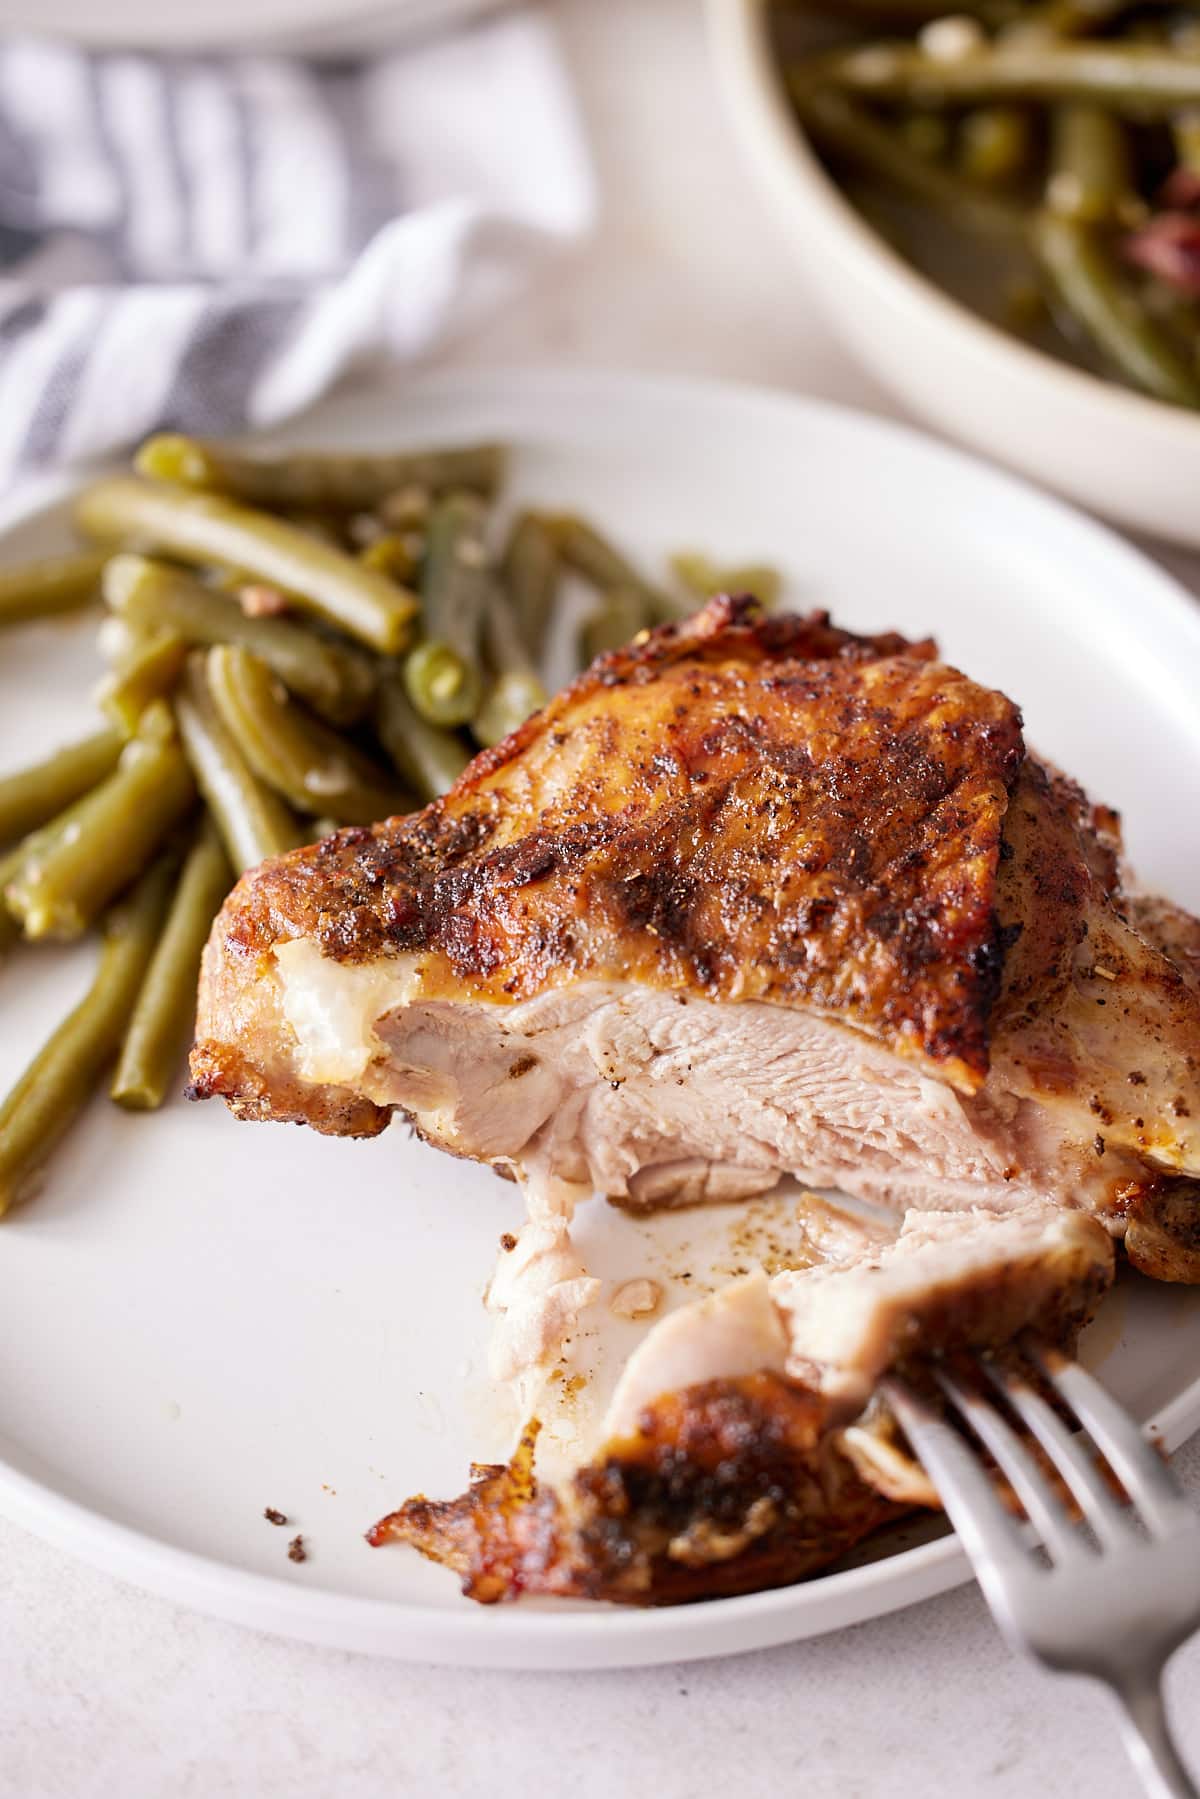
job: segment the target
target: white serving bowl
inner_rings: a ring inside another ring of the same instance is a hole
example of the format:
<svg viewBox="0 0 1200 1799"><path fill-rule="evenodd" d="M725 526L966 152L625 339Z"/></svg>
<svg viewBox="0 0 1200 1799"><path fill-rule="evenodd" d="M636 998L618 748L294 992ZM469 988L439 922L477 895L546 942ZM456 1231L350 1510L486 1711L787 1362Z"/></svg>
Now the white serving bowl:
<svg viewBox="0 0 1200 1799"><path fill-rule="evenodd" d="M916 412L948 433L1126 526L1200 548L1200 417L1121 388L1024 345L977 317L912 269L876 234L844 197L811 150L789 105L769 39L767 0L706 0L710 41L719 83L744 150L797 252L808 284L832 326L876 376Z"/></svg>

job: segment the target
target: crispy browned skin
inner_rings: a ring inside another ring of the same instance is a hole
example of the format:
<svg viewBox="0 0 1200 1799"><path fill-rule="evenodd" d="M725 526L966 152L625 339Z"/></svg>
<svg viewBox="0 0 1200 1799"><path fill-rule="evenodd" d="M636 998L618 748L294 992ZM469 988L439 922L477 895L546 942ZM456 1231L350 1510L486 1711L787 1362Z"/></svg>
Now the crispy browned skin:
<svg viewBox="0 0 1200 1799"><path fill-rule="evenodd" d="M787 1585L837 1559L873 1530L907 1510L864 1483L840 1448L822 1399L772 1372L698 1385L664 1396L645 1409L637 1436L611 1443L561 1491L540 1486L533 1473L533 1431L527 1433L511 1464L475 1469L469 1491L456 1501L434 1502L419 1496L373 1526L369 1543L405 1542L458 1572L466 1595L486 1604L534 1592L642 1604L669 1604Z"/></svg>
<svg viewBox="0 0 1200 1799"><path fill-rule="evenodd" d="M1200 1183L1191 1180L1165 1178L1151 1185L1133 1198L1124 1243L1129 1261L1142 1273L1154 1279L1179 1284L1200 1284Z"/></svg>
<svg viewBox="0 0 1200 1799"><path fill-rule="evenodd" d="M1085 1096L1096 1125L1096 1156L1123 1154L1129 1162L1112 1210L1139 1197L1148 1203L1165 1180L1175 1198L1169 1215L1180 1220L1179 1184L1166 1171L1191 1167L1195 1155L1191 1095L1200 1083L1200 1008L1197 1004L1200 922L1165 900L1123 891L1120 880L1118 823L1114 814L1092 806L1076 783L1029 756L1022 767L1006 820L995 904L1005 951L1003 984L990 1020L993 1076L1012 1092L1035 1092L1048 1102L1056 1095ZM1175 1068L1180 1090L1164 1085L1156 1066L1157 1048L1169 1044L1182 1052ZM1137 1266L1142 1232L1125 1246Z"/></svg>
<svg viewBox="0 0 1200 1799"><path fill-rule="evenodd" d="M1003 817L1023 753L1019 714L1010 701L935 660L933 646L890 635L864 638L831 627L826 614L766 620L749 600L718 599L685 624L665 627L602 659L503 744L476 759L450 794L411 817L351 830L268 864L242 880L216 923L200 1017L224 1021L220 1035L201 1035L192 1059L194 1095L222 1094L243 1115L302 1118L328 1131L381 1129L387 1114L322 1088L279 1085L249 1060L258 1029L237 1030L238 972L283 938L312 935L327 956L354 963L393 950L421 953L423 995L512 1002L584 977L633 980L706 997L815 1005L929 1065L965 1092L977 1088L987 1071L987 1025L1003 958L993 903Z"/></svg>
<svg viewBox="0 0 1200 1799"><path fill-rule="evenodd" d="M1165 953L1194 992L1200 993L1200 919L1159 895L1137 892L1122 898L1119 906L1133 926L1146 940Z"/></svg>

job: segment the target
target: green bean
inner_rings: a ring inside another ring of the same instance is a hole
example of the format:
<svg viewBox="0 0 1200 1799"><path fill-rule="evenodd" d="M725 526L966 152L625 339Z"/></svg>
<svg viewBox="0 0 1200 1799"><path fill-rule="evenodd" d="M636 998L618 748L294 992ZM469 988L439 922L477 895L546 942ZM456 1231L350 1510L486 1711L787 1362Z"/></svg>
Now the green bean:
<svg viewBox="0 0 1200 1799"><path fill-rule="evenodd" d="M204 657L197 652L189 657L175 701L175 710L183 743L198 784L212 814L235 872L239 874L267 859L299 846L304 834L283 801L253 774L219 713L209 686Z"/></svg>
<svg viewBox="0 0 1200 1799"><path fill-rule="evenodd" d="M6 889L6 899L29 939L72 939L81 935L115 896L142 871L173 827L195 801L195 789L183 752L175 738L160 736L157 718L147 731L128 742L113 773L65 814L29 839L22 863Z"/></svg>
<svg viewBox="0 0 1200 1799"><path fill-rule="evenodd" d="M750 593L768 610L778 602L782 581L779 570L771 565L756 563L736 565L720 565L702 553L684 550L672 554L669 560L673 573L694 598L703 601L718 593Z"/></svg>
<svg viewBox="0 0 1200 1799"><path fill-rule="evenodd" d="M477 656L481 619L495 589L485 544L486 508L478 496L460 492L440 501L430 516L421 585L424 639L404 664L405 681L412 704L431 723L453 727L469 721L482 698L482 679Z"/></svg>
<svg viewBox="0 0 1200 1799"><path fill-rule="evenodd" d="M650 617L656 621L676 616L678 610L671 598L645 579L636 567L589 523L575 514L542 515L544 522L556 542L563 560L603 595L619 589L635 591L642 595Z"/></svg>
<svg viewBox="0 0 1200 1799"><path fill-rule="evenodd" d="M375 721L377 735L401 776L424 801L436 798L454 785L469 761L469 753L457 735L430 723L419 714L409 699L401 675L392 671L381 678Z"/></svg>
<svg viewBox="0 0 1200 1799"><path fill-rule="evenodd" d="M423 533L426 529L433 500L429 488L419 483L401 487L381 498L371 513L361 516L374 518L379 528L409 533ZM453 485L457 491L473 491L471 482L458 482Z"/></svg>
<svg viewBox="0 0 1200 1799"><path fill-rule="evenodd" d="M288 509L279 514L290 524L306 534L335 547L344 547L347 540L344 528L345 520L336 513L301 509ZM265 507L269 512L272 507Z"/></svg>
<svg viewBox="0 0 1200 1799"><path fill-rule="evenodd" d="M1084 223L1130 223L1137 217L1138 205L1131 183L1128 145L1123 126L1112 113L1098 106L1077 104L1055 107L1052 117L1052 171L1045 190L1048 209L1065 218Z"/></svg>
<svg viewBox="0 0 1200 1799"><path fill-rule="evenodd" d="M352 555L324 543L279 519L238 505L220 496L123 477L112 477L85 489L76 506L76 521L86 534L98 539L143 540L157 549L203 565L214 563L245 569L257 580L280 587L307 610L379 652L391 655L405 646L417 607L415 596L357 562Z"/></svg>
<svg viewBox="0 0 1200 1799"><path fill-rule="evenodd" d="M1006 281L1001 298L1001 317L1006 327L1016 334L1030 336L1047 318L1047 296L1038 277L1017 276Z"/></svg>
<svg viewBox="0 0 1200 1799"><path fill-rule="evenodd" d="M1129 44L1100 40L1080 43L1043 41L1040 35L1032 42L981 43L958 57L935 57L915 43L886 42L817 55L791 65L788 77L801 88L827 83L861 98L950 106L1009 100L1037 101L1092 100L1144 117L1162 117L1200 101L1200 55L1154 45Z"/></svg>
<svg viewBox="0 0 1200 1799"><path fill-rule="evenodd" d="M19 942L22 934L18 921L5 902L4 897L6 888L18 871L25 854L25 844L21 843L0 858L0 955L5 954Z"/></svg>
<svg viewBox="0 0 1200 1799"><path fill-rule="evenodd" d="M403 585L409 585L418 575L422 554L422 545L413 533L382 532L358 551L358 560L364 565Z"/></svg>
<svg viewBox="0 0 1200 1799"><path fill-rule="evenodd" d="M211 817L205 815L188 853L159 939L141 985L124 1038L110 1092L113 1100L125 1109L154 1110L162 1104L194 1019L200 959L213 919L232 884L232 871Z"/></svg>
<svg viewBox="0 0 1200 1799"><path fill-rule="evenodd" d="M897 121L896 130L908 149L926 161L942 160L950 150L952 139L951 125L944 113L915 110L909 110Z"/></svg>
<svg viewBox="0 0 1200 1799"><path fill-rule="evenodd" d="M984 237L1021 243L1025 229L1024 212L994 194L976 190L959 175L912 152L898 134L841 93L801 85L791 90L802 124L823 151L855 164L921 203L937 209L950 220Z"/></svg>
<svg viewBox="0 0 1200 1799"><path fill-rule="evenodd" d="M159 697L148 704L140 715L136 736L144 741L174 744L178 742L178 728L172 709L165 699Z"/></svg>
<svg viewBox="0 0 1200 1799"><path fill-rule="evenodd" d="M0 843L41 826L112 773L121 753L122 738L115 730L103 729L50 755L40 763L0 778Z"/></svg>
<svg viewBox="0 0 1200 1799"><path fill-rule="evenodd" d="M426 642L418 645L403 662L403 679L412 704L427 721L437 723L444 728L455 728L463 722L466 695L475 704L483 684L473 672L449 646L438 642Z"/></svg>
<svg viewBox="0 0 1200 1799"><path fill-rule="evenodd" d="M29 1193L40 1169L92 1093L101 1071L117 1050L155 946L177 868L174 857L161 857L143 874L128 898L112 909L106 920L100 958L89 992L52 1035L0 1105L0 1215Z"/></svg>
<svg viewBox="0 0 1200 1799"><path fill-rule="evenodd" d="M895 29L914 28L945 18L948 10L947 0L793 0L790 7L775 0L781 11L795 10L798 14L807 14L810 10L840 22L849 17L857 23L888 25ZM1024 0L1015 0L1015 4L1006 4L1004 0L966 0L965 4L952 6L955 15L976 18L990 25L1001 24L1019 12Z"/></svg>
<svg viewBox="0 0 1200 1799"><path fill-rule="evenodd" d="M154 626L144 629L109 611L101 620L96 635L96 645L109 673L116 673L130 664L141 652L149 640L162 634L162 626Z"/></svg>
<svg viewBox="0 0 1200 1799"><path fill-rule="evenodd" d="M546 694L540 682L534 677L507 674L498 677L490 688L476 717L472 722L472 732L481 746L492 747L514 731L546 703Z"/></svg>
<svg viewBox="0 0 1200 1799"><path fill-rule="evenodd" d="M559 578L559 554L554 538L537 515L526 511L515 519L510 531L501 562L502 579L528 652L535 660L543 655L547 629L557 593Z"/></svg>
<svg viewBox="0 0 1200 1799"><path fill-rule="evenodd" d="M1195 174L1200 174L1200 108L1179 113L1172 121L1172 131L1177 163L1183 169Z"/></svg>
<svg viewBox="0 0 1200 1799"><path fill-rule="evenodd" d="M144 639L127 662L104 678L96 692L97 703L126 738L133 735L147 706L170 691L182 669L188 647L185 639L173 631L168 630Z"/></svg>
<svg viewBox="0 0 1200 1799"><path fill-rule="evenodd" d="M1001 42L1032 44L1088 34L1132 10L1139 0L1039 0L1036 4L1026 6L1000 29ZM1172 0L1160 0L1165 7Z"/></svg>
<svg viewBox="0 0 1200 1799"><path fill-rule="evenodd" d="M446 450L343 454L296 451L279 456L250 456L225 445L177 435L162 435L150 439L137 454L135 464L142 474L220 493L268 509L295 507L354 511L372 507L397 490L418 486L438 491L457 489L493 494L503 476L505 453L501 446L484 444Z"/></svg>
<svg viewBox="0 0 1200 1799"><path fill-rule="evenodd" d="M44 858L55 846L77 834L81 815L96 789L91 789L39 828L26 834L3 859L4 877L0 895L5 913L19 936L23 935L20 914L14 902L13 888L27 865Z"/></svg>
<svg viewBox="0 0 1200 1799"><path fill-rule="evenodd" d="M513 609L504 593L497 590L493 597L484 621L485 648L493 680L485 699L472 724L473 733L482 746L488 747L500 741L546 703L547 696L537 671L526 649Z"/></svg>
<svg viewBox="0 0 1200 1799"><path fill-rule="evenodd" d="M98 596L100 575L105 558L102 552L86 551L42 559L0 569L0 626L29 621L76 610Z"/></svg>
<svg viewBox="0 0 1200 1799"><path fill-rule="evenodd" d="M123 553L110 560L104 575L104 593L110 609L136 631L148 634L167 628L193 644L240 643L267 662L283 682L333 724L349 724L363 716L373 696L376 675L368 658L350 647L328 642L296 623L277 617L247 617L237 604L213 592L193 576L138 556Z"/></svg>
<svg viewBox="0 0 1200 1799"><path fill-rule="evenodd" d="M1061 217L1044 208L1034 225L1033 239L1044 272L1059 306L1091 341L1119 375L1155 397L1193 408L1200 406L1200 377L1151 319L1124 278L1096 227Z"/></svg>
<svg viewBox="0 0 1200 1799"><path fill-rule="evenodd" d="M242 647L217 645L208 651L206 661L207 685L218 714L252 772L304 814L325 813L344 823L368 823L410 808L382 773L364 754L316 720L306 718L264 662Z"/></svg>
<svg viewBox="0 0 1200 1799"><path fill-rule="evenodd" d="M601 605L586 616L579 627L578 646L580 663L587 665L600 655L620 648L629 643L647 624L646 608L641 595L627 588L618 588L605 597Z"/></svg>
<svg viewBox="0 0 1200 1799"><path fill-rule="evenodd" d="M1029 168L1033 155L1033 137L1032 122L1028 114L1014 106L979 106L964 117L960 128L958 154L960 167L967 178L990 186L1011 184Z"/></svg>

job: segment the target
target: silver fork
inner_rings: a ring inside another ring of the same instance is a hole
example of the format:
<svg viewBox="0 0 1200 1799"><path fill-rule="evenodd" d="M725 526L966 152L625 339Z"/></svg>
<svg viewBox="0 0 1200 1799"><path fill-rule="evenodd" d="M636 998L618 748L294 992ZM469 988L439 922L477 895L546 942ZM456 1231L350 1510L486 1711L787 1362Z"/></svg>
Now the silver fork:
<svg viewBox="0 0 1200 1799"><path fill-rule="evenodd" d="M1021 1371L979 1358L932 1371L946 1399L1008 1481L1028 1520L1027 1527L1011 1515L995 1492L994 1475L948 1416L904 1378L887 1377L881 1390L944 1504L995 1618L1011 1645L1030 1652L1052 1669L1089 1675L1109 1685L1122 1706L1125 1744L1147 1793L1178 1799L1200 1799L1171 1738L1160 1683L1169 1655L1200 1626L1200 1522L1165 1463L1128 1415L1090 1374L1060 1353L1028 1345L1023 1352L1061 1397L1083 1430L1076 1435ZM1013 1422L1036 1441L1074 1499L1091 1532L1073 1515ZM1123 1504L1094 1460L1097 1448L1131 1501Z"/></svg>

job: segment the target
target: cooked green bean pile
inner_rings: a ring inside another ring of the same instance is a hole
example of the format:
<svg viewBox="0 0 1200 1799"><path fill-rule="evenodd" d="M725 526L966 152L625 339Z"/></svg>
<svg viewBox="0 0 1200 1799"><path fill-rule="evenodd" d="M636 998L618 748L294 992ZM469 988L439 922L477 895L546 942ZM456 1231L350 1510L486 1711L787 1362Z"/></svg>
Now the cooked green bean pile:
<svg viewBox="0 0 1200 1799"><path fill-rule="evenodd" d="M109 665L95 692L100 713L75 741L31 767L0 777L0 956L25 942L75 939L96 928L102 944L91 990L48 1040L0 1107L0 1215L27 1193L52 1149L113 1063L110 1098L128 1110L156 1110L177 1082L192 1024L201 953L213 920L237 874L334 830L408 811L447 792L479 748L497 744L545 702L544 669L565 578L574 572L592 595L577 631L576 666L724 588L753 588L770 604L779 578L759 565L724 571L693 551L673 559L678 597L646 580L620 550L577 516L523 511L497 540L492 504L504 476L504 450L494 445L381 455L251 457L232 447L173 435L151 439L135 457L135 473L98 480L79 496L74 518L85 547L38 563L0 569L0 630L102 603L101 647Z"/></svg>
<svg viewBox="0 0 1200 1799"><path fill-rule="evenodd" d="M993 319L1153 397L1187 407L1200 407L1200 6L1193 0L981 0L937 5L923 0L776 0L776 34L787 85L801 125L851 196L911 259Z"/></svg>

